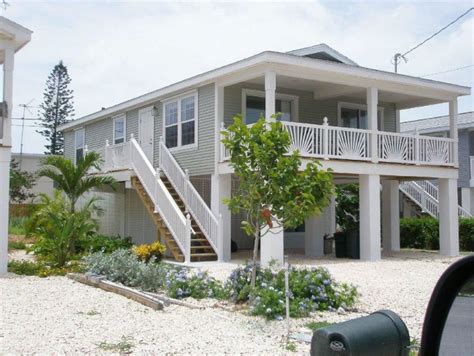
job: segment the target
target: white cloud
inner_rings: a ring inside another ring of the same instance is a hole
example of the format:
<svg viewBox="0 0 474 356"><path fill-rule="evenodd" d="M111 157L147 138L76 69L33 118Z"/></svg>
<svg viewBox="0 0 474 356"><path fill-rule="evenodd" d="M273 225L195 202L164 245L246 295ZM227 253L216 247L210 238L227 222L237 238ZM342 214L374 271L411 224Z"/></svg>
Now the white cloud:
<svg viewBox="0 0 474 356"><path fill-rule="evenodd" d="M390 60L394 53L407 50L453 19L470 6L470 2L406 3L381 2L227 3L88 2L27 2L11 1L11 6L4 15L34 30L32 42L18 54L16 64L14 98L15 103L24 103L34 98L37 106L42 100L42 94L47 76L54 65L62 58L69 69L75 94L76 116L81 116L188 77L269 49L285 51L322 42L329 44L364 66L392 71ZM409 62L400 66L401 73L416 75L427 74L473 63L473 15L456 25L408 56ZM472 86L474 81L472 68L430 78ZM25 152L42 152L44 140L29 127L25 136ZM446 106L428 108L404 113L403 118L413 118L426 115L445 114ZM472 97L460 100L460 110L473 110ZM19 151L19 129L14 127L14 150ZM15 108L15 117L21 114L20 108Z"/></svg>

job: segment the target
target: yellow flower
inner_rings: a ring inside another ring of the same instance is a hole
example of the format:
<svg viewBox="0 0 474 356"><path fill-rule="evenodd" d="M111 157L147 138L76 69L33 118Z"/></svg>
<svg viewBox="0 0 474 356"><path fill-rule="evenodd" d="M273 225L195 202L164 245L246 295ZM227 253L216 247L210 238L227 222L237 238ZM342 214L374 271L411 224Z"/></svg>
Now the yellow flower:
<svg viewBox="0 0 474 356"><path fill-rule="evenodd" d="M132 247L132 252L141 260L145 261L149 261L151 257L155 256L157 260L161 260L166 250L166 247L158 241L155 242L150 244L144 244Z"/></svg>

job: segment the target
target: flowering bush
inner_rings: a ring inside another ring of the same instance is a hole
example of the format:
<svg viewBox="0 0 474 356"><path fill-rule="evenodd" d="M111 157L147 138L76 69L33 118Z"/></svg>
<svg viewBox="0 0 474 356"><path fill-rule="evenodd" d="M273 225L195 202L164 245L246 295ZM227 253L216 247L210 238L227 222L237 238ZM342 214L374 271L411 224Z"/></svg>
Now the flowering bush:
<svg viewBox="0 0 474 356"><path fill-rule="evenodd" d="M357 292L355 288L343 283L338 283L334 281L327 270L323 268L305 269L299 269L291 268L289 276L290 302L290 316L295 317L301 317L308 316L310 312L318 310L336 310L340 308L347 309L354 305L357 297ZM250 301L250 312L255 315L262 315L270 319L281 319L285 312L285 292L284 271L274 271L270 268L257 269L256 287L252 292L250 288L251 266L247 265L234 270L226 284L231 298L235 301Z"/></svg>
<svg viewBox="0 0 474 356"><path fill-rule="evenodd" d="M236 303L249 303L250 313L254 315L262 315L269 319L282 319L285 312L285 294L284 271L277 271L270 268L257 268L256 285L254 290L250 289L252 267L249 263L234 270L224 284L203 272L195 272L191 269L164 263L156 263L154 256L147 262L139 260L137 256L128 250L121 249L109 254L98 252L85 258L86 269L94 274L103 275L109 280L119 282L125 285L153 292L164 291L171 297L180 299L188 297L199 299L206 298L229 299ZM295 317L304 317L317 310L328 310L347 309L353 306L358 295L355 288L347 284L335 282L325 268L303 269L291 268L289 277L290 295L290 316Z"/></svg>
<svg viewBox="0 0 474 356"><path fill-rule="evenodd" d="M158 241L150 244L144 244L132 247L132 252L141 260L147 262L153 257L155 257L155 261L160 261L162 258L166 249L166 247Z"/></svg>

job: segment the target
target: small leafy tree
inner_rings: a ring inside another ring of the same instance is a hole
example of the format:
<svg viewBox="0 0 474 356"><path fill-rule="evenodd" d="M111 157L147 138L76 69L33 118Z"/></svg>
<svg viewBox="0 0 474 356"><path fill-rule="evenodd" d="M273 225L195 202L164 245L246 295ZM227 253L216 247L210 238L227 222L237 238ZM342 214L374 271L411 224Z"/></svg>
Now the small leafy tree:
<svg viewBox="0 0 474 356"><path fill-rule="evenodd" d="M18 161L12 159L10 165L10 202L15 203L21 203L30 198L34 196L29 190L33 187L36 181L36 177L33 173L22 170L21 169Z"/></svg>
<svg viewBox="0 0 474 356"><path fill-rule="evenodd" d="M48 143L45 147L47 148L46 154L59 155L63 154L64 146L64 138L62 132L58 129L60 125L64 124L71 120L74 115L73 100L73 92L69 87L71 80L67 68L61 60L57 65L55 65L46 82L46 88L44 92L44 97L43 102L40 107L39 115L41 119L41 123L42 129L37 131L47 139Z"/></svg>
<svg viewBox="0 0 474 356"><path fill-rule="evenodd" d="M76 166L70 159L60 156L48 156L43 159L41 167L38 172L38 176L44 176L52 179L58 189L65 194L69 201L69 208L71 212L75 211L78 199L87 192L95 188L99 188L105 186L115 187L116 182L114 178L108 176L88 175L89 171L94 168L100 171L100 167L101 159L99 153L90 151L86 154L83 159L79 161Z"/></svg>
<svg viewBox="0 0 474 356"><path fill-rule="evenodd" d="M333 190L332 175L320 168L320 164L316 161L307 164L302 171L299 151L290 152L291 139L288 133L279 121L268 123L262 118L250 128L243 123L240 114L234 118L233 124L224 133L223 145L230 151L230 163L239 181L239 185L232 198L227 199L223 202L228 205L232 213L244 213L245 219L242 223L242 229L249 236L254 236L253 261L251 283L251 288L255 288L256 269L259 241L264 235L286 228L294 228L302 224L309 215L320 213L329 203Z"/></svg>

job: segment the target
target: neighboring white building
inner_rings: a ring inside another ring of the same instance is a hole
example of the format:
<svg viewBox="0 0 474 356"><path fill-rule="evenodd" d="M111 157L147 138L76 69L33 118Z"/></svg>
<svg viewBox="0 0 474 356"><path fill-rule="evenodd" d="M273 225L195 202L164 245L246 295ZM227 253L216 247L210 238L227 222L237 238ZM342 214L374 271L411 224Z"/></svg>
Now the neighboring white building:
<svg viewBox="0 0 474 356"><path fill-rule="evenodd" d="M467 211L474 215L474 112L459 113L457 122L458 132L459 175L458 182L458 203ZM416 134L425 135L433 137L449 137L450 124L448 116L440 116L404 122L401 123L401 132L409 134Z"/></svg>
<svg viewBox="0 0 474 356"><path fill-rule="evenodd" d="M234 115L241 113L250 125L262 113L269 121L276 112L282 113L282 120L292 139L292 148L300 151L303 158L302 169L308 161L319 159L324 168L332 170L335 183L358 182L360 187L360 255L362 260L380 260L382 251L397 251L400 247L399 224L399 182L427 179L440 181L437 210L440 218L440 253L452 257L459 254L457 188L458 169L457 140L457 97L470 94L470 88L436 81L362 67L328 46L323 44L284 53L267 51L176 83L80 118L62 126L65 137L65 155L74 160L80 159L88 149L102 153L105 163L102 172L116 177L122 184L107 210L117 232L132 236L135 242L150 242L158 237L165 241L176 259L189 261L208 259L229 260L231 256L231 238L242 248L250 247L253 240L244 236L240 228L241 217L231 214L222 199L229 196L237 183L228 159L228 153L222 148L220 131L230 124ZM302 247L309 257L323 256L323 236L335 230L335 208L333 203L321 215L308 218L303 232L271 234L264 237L261 243L261 259L264 264L273 259L282 262L285 248ZM420 136L400 133L400 110L449 102L449 138ZM284 237L293 235L294 241Z"/></svg>
<svg viewBox="0 0 474 356"><path fill-rule="evenodd" d="M8 254L8 227L9 205L9 174L11 155L11 115L13 104L12 100L13 82L14 59L15 53L30 41L32 32L20 25L4 17L0 16L0 62L3 66L3 99L0 120L0 274L7 272Z"/></svg>
<svg viewBox="0 0 474 356"><path fill-rule="evenodd" d="M41 160L46 156L44 154L24 153L12 153L12 159L21 164L21 170L31 173L36 174L41 164ZM53 182L50 178L46 177L36 177L35 185L28 191L35 196L42 193L44 194L51 195L53 194L54 187ZM26 203L31 202L33 199L29 199Z"/></svg>

